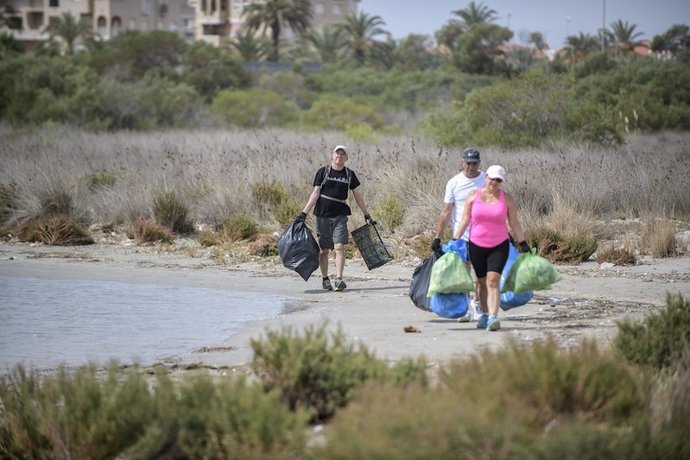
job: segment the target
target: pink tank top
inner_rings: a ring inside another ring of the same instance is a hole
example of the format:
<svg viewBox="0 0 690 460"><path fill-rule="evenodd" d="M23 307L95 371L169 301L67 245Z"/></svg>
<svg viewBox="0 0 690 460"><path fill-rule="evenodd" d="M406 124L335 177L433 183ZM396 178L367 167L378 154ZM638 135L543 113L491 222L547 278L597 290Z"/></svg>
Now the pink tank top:
<svg viewBox="0 0 690 460"><path fill-rule="evenodd" d="M484 202L481 198L482 189L478 189L472 205L471 212L470 241L478 246L488 248L494 247L500 244L509 238L506 221L508 213L508 207L505 201L505 192L501 190L497 201L490 204Z"/></svg>

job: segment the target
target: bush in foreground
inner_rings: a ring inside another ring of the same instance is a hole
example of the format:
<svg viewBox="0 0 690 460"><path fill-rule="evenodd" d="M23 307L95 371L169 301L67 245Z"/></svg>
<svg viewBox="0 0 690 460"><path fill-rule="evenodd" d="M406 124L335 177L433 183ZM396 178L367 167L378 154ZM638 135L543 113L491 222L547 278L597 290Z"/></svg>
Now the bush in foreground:
<svg viewBox="0 0 690 460"><path fill-rule="evenodd" d="M390 370L363 345L356 347L347 341L341 328L331 334L326 331L326 323L318 327L307 327L302 335L298 334L291 328L285 328L281 331L267 331L265 340L252 340L251 345L254 355L251 365L253 370L262 382L266 390L278 390L289 408L295 410L300 408L312 410L313 420L321 420L332 416L338 408L344 406L351 398L356 388L366 381L372 379L385 380L387 376L393 381L403 385L415 380L426 381L426 364L424 360L414 361L403 361Z"/></svg>
<svg viewBox="0 0 690 460"><path fill-rule="evenodd" d="M288 458L301 454L304 445L303 435L306 419L304 414L292 412L279 403L277 395L264 393L258 386L248 384L242 379L213 379L208 376L197 376L175 384L166 373L160 373L153 384L136 368L123 371L112 365L106 377L99 376L94 366L84 367L72 374L62 369L54 376L39 377L36 373L17 368L9 378L0 380L0 458L76 458L85 459L118 458L236 459L257 458Z"/></svg>
<svg viewBox="0 0 690 460"><path fill-rule="evenodd" d="M643 321L635 322L628 320L623 321L618 324L619 330L614 343L617 349L622 353L625 358L634 363L660 369L672 366L690 346L690 300L684 299L681 294L673 295L668 293L666 309L651 315Z"/></svg>

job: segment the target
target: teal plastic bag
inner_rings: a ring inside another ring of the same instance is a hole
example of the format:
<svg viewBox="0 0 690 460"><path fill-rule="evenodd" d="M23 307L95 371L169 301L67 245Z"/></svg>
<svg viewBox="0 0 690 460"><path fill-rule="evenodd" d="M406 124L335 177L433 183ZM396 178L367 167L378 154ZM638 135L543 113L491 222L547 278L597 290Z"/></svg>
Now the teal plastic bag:
<svg viewBox="0 0 690 460"><path fill-rule="evenodd" d="M431 297L436 294L445 293L465 293L474 290L474 283L472 279L465 263L459 255L454 251L449 251L437 260L432 267L429 288L426 296Z"/></svg>
<svg viewBox="0 0 690 460"><path fill-rule="evenodd" d="M563 277L548 260L540 256L536 255L536 249L533 248L530 252L520 254L511 268L501 289L501 292L511 292L517 294L529 291L544 290L550 289L553 284L563 279Z"/></svg>

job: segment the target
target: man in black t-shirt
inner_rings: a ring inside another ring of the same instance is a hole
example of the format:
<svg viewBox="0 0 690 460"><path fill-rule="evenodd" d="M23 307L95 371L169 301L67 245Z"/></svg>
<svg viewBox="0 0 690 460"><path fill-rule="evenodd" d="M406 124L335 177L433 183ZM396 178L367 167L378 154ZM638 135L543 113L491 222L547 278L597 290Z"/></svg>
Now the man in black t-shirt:
<svg viewBox="0 0 690 460"><path fill-rule="evenodd" d="M358 206L364 214L365 221L375 224L368 213L365 202L358 188L360 184L355 172L345 166L348 156L346 147L342 145L337 145L332 152L330 165L320 168L317 172L313 183L314 188L305 206L298 219L304 220L308 212L315 206L314 213L316 217L317 237L320 248L320 268L322 276L322 289L341 291L347 286L342 279L345 262L345 251L344 246L348 241L348 232L347 223L351 210L347 203L348 192L351 190ZM335 259L336 277L332 285L328 273L328 262L330 250L335 250Z"/></svg>

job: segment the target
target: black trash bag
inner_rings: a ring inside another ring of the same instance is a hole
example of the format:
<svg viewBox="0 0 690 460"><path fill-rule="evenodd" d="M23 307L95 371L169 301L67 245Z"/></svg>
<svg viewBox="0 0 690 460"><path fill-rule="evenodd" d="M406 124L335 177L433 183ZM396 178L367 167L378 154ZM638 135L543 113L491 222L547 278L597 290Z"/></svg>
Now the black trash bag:
<svg viewBox="0 0 690 460"><path fill-rule="evenodd" d="M319 265L319 246L304 221L298 220L291 224L279 238L278 243L279 254L284 267L296 271L306 282Z"/></svg>
<svg viewBox="0 0 690 460"><path fill-rule="evenodd" d="M418 266L414 270L409 290L409 296L415 306L425 311L432 311L431 306L431 298L427 297L430 282L432 266L440 256L433 252L432 255L426 259Z"/></svg>

